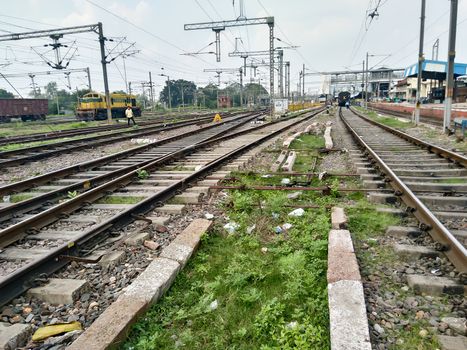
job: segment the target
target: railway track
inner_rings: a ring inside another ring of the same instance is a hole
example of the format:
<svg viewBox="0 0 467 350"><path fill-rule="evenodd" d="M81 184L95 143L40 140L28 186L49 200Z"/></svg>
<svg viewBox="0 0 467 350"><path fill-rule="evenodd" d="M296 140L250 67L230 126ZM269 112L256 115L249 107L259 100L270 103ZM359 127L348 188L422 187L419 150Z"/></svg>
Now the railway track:
<svg viewBox="0 0 467 350"><path fill-rule="evenodd" d="M51 130L50 132L42 133L37 133L17 136L3 137L0 138L0 146L18 143L25 143L49 140L68 137L72 137L94 133L104 132L119 129L127 129L126 119L122 123L107 125L102 125L77 129L61 130ZM204 113L204 114L180 116L169 116L165 115L161 116L157 116L150 118L138 118L138 124L141 126L153 125L159 123L167 123L174 119L179 121L194 120L198 118L201 120L206 117L212 116L213 113ZM240 113L222 113L223 118Z"/></svg>
<svg viewBox="0 0 467 350"><path fill-rule="evenodd" d="M375 174L369 174L367 183L376 187L384 187L387 183L394 189L394 195L385 195L398 197L407 207L407 211L413 214L420 223L420 229L429 233L456 268L462 273L467 272L467 252L466 248L467 226L467 158L461 155L441 148L413 137L402 132L378 123L356 112L341 109L339 113L341 118L345 125L372 163L380 170Z"/></svg>
<svg viewBox="0 0 467 350"><path fill-rule="evenodd" d="M141 215L160 205L198 179L203 177L216 168L250 148L275 136L287 129L296 125L318 114L321 110L307 113L300 118L255 126L245 127L246 123L256 118L256 115L224 122L223 125L213 128L206 128L193 134L155 147L129 159L115 163L112 167L104 169L109 173L98 175L103 182L96 182L94 187L83 188L75 197L51 206L42 198L29 203L29 207L17 217L7 206L3 208L3 228L0 232L2 269L3 275L0 280L0 305L4 304L33 285L36 278L44 273L48 274L65 265L76 256L81 256L92 251L94 246L109 236L113 230L120 228L135 220L145 220ZM82 185L96 181L96 173L77 174L71 181ZM131 199L131 203L119 204L106 204L105 200L117 197ZM67 188L63 182L55 185ZM222 140L223 148L216 147Z"/></svg>
<svg viewBox="0 0 467 350"><path fill-rule="evenodd" d="M36 146L17 149L15 150L0 152L0 166L6 167L10 166L19 165L32 161L34 161L69 152L87 149L89 148L142 137L148 135L164 131L177 129L183 127L211 121L211 116L166 124L162 124L145 126L134 129L126 129L122 131L116 131L110 134L104 134L93 136L85 137L73 140L67 140L59 142Z"/></svg>

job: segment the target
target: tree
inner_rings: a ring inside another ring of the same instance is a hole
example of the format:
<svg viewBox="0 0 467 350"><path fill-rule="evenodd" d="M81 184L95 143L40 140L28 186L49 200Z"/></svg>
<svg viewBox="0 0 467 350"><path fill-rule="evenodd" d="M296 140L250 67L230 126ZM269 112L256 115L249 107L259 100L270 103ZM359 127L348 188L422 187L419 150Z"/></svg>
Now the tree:
<svg viewBox="0 0 467 350"><path fill-rule="evenodd" d="M6 99L10 99L14 98L14 94L7 91L8 90L0 89L0 98Z"/></svg>
<svg viewBox="0 0 467 350"><path fill-rule="evenodd" d="M217 107L217 98L218 86L213 84L210 84L205 87L197 89L198 99L198 104L207 108L213 109Z"/></svg>
<svg viewBox="0 0 467 350"><path fill-rule="evenodd" d="M169 84L170 86L170 103L172 107L176 107L182 105L192 105L194 102L194 95L197 88L194 82L178 79L180 80L171 80L166 82L166 84L160 94L160 100L168 104L169 106Z"/></svg>

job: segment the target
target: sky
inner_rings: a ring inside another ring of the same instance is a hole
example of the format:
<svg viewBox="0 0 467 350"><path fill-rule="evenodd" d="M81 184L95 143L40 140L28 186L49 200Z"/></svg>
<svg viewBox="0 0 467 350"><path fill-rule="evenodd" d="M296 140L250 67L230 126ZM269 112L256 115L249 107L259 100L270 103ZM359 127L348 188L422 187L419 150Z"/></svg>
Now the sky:
<svg viewBox="0 0 467 350"><path fill-rule="evenodd" d="M240 0L14 0L0 8L0 35L75 26L88 25L102 21L109 61L114 59L108 66L110 91L125 90L125 73L134 93L142 93L142 83L149 81L151 71L157 97L167 78L192 80L199 86L218 82L214 72L204 72L205 69L238 68L244 63L240 57L228 57L228 52L267 50L269 46L267 25L227 28L221 32L221 62L216 62L215 55L206 52L215 51L215 33L210 30L184 31L184 24L237 19L240 15ZM420 19L420 0L244 0L244 15L248 18L275 16L275 46L291 46L296 48L284 49L284 61L289 61L291 69L291 90L295 90L304 64L307 72L305 87L309 93L319 92L321 77L316 72L361 69L367 51L371 54L369 66L403 68L417 61ZM54 70L46 62L56 60L49 44L53 43L49 37L15 41L0 41L0 73L21 76L7 78L20 94L26 97L31 90L31 80L27 74L36 72L34 79L38 86L43 87L50 81L56 81L60 89L87 88L87 79L84 71L70 73L70 86L63 72L52 75L41 75L36 73ZM69 69L90 69L93 90L104 91L98 39L95 33L65 35L60 42L68 46L61 48L60 53ZM439 38L439 60L446 60L449 23L450 0L426 0L426 26L424 47L425 57L431 60L433 43ZM456 54L456 62L467 62L467 0L459 0ZM243 82L258 81L268 88L269 72L267 67L258 67L256 77L253 69L248 69ZM221 88L239 79L238 74L221 73ZM0 88L14 92L9 83L0 77ZM378 4L378 16L372 20L368 16ZM268 61L267 57L255 57L255 65Z"/></svg>

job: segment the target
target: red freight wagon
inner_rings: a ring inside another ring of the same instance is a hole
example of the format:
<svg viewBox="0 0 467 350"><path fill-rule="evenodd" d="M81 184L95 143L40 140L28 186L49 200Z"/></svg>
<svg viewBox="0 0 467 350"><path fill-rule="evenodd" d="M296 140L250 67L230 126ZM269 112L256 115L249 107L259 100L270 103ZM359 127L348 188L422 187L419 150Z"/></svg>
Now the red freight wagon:
<svg viewBox="0 0 467 350"><path fill-rule="evenodd" d="M24 121L31 120L45 120L46 116L48 112L48 99L0 99L0 122L9 122L13 118L20 118Z"/></svg>

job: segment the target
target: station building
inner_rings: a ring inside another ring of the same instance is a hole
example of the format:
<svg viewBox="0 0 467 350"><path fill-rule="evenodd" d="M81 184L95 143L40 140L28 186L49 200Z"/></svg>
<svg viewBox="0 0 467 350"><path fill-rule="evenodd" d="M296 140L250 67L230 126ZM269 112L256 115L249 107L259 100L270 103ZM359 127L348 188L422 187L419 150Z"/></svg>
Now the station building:
<svg viewBox="0 0 467 350"><path fill-rule="evenodd" d="M422 80L420 97L429 99L436 103L440 103L444 101L447 72L447 61L425 60L422 65ZM403 78L399 81L390 89L389 98L396 98L402 100L413 101L416 97L418 69L418 62L404 69ZM467 86L465 80L458 80L455 85L454 96L454 101L459 103L466 102L467 96ZM454 70L454 79L467 75L467 64L463 63L455 63Z"/></svg>

